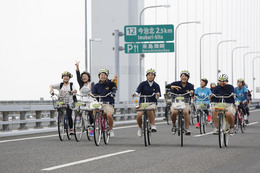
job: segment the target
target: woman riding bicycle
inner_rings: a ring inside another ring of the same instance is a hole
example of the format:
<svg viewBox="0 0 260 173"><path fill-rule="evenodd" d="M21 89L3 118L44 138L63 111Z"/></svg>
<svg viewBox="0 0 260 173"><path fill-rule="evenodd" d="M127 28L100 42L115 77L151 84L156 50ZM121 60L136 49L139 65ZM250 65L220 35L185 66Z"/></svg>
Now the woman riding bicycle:
<svg viewBox="0 0 260 173"><path fill-rule="evenodd" d="M156 72L155 70L151 68L146 71L146 74L147 80L140 83L137 89L135 94L134 94L131 96L138 95L151 95L154 93L156 93L157 94L152 97L147 97L147 102L153 102L157 104L157 100L155 96L160 97L161 93L160 91L160 87L154 80L156 76ZM137 114L137 123L139 127L138 130L137 134L140 138L142 135L142 116L144 113L144 111L138 111ZM153 132L157 132L157 130L155 124L155 111L148 111L148 113L151 125L151 131ZM144 98L140 97L139 103L143 103L144 102Z"/></svg>
<svg viewBox="0 0 260 173"><path fill-rule="evenodd" d="M245 83L243 79L242 80L241 78L237 80L237 86L239 86L234 89L236 96L237 96L235 100L237 102L238 100L241 104L241 107L244 114L244 119L247 123L248 120L246 108L248 105L248 91L246 87L245 88Z"/></svg>
<svg viewBox="0 0 260 173"><path fill-rule="evenodd" d="M92 94L95 95L99 95L104 96L110 93L112 93L112 94L107 96L107 97L102 98L102 102L104 103L109 102L109 105L104 104L104 112L107 117L110 130L110 137L114 137L113 124L114 105L114 99L117 88L116 84L112 81L108 79L109 71L106 69L101 69L99 72L98 76L99 78L99 82L95 84L93 88L92 89ZM99 101L99 98L96 99Z"/></svg>
<svg viewBox="0 0 260 173"><path fill-rule="evenodd" d="M219 77L219 85L215 87L212 93L217 96L229 96L232 94L234 94L234 88L233 86L228 84L228 76L225 74L221 74ZM235 113L234 102L234 98L232 97L228 98L226 98L224 99L225 103L227 103L230 105L226 108L229 110L225 113L225 115L230 126L230 130L229 133L232 134L234 133L234 125L233 116ZM213 133L214 134L218 134L218 119L217 117L218 113L219 112L215 111L213 113L213 121L216 127ZM218 99L213 96L212 98L212 102L218 102L216 103L223 101L220 99Z"/></svg>
<svg viewBox="0 0 260 173"><path fill-rule="evenodd" d="M195 96L197 96L199 100L196 100L196 105L200 104L201 103L205 104L205 106L206 104L208 108L209 106L209 98L204 99L206 98L204 97L209 97L210 93L211 95L212 93L210 89L206 87L208 82L209 81L205 78L201 79L201 81L200 86L202 87L198 87L195 91ZM205 110L204 111L207 116L207 118L210 123L211 119L211 118L207 109ZM197 119L196 128L199 128L200 123L199 122L199 115L197 115Z"/></svg>
<svg viewBox="0 0 260 173"><path fill-rule="evenodd" d="M77 91L73 85L74 84L69 82L69 81L73 76L70 72L66 71L62 73L62 77L63 81L62 83L56 84L50 86L50 92L51 94L54 93L54 89L58 90L59 92L59 97L60 97L64 98L68 100L66 111L68 117L70 130L70 134L73 134L73 127L72 112L72 108L71 110L70 105L72 105L73 101L73 95L71 94L77 93Z"/></svg>
<svg viewBox="0 0 260 173"><path fill-rule="evenodd" d="M188 82L190 75L190 74L187 70L183 70L182 72L181 70L180 76L181 80L179 81L174 82L165 86L168 88L172 90L170 91L176 94L184 94L188 92L190 92L191 95L193 95L194 89L194 85ZM191 133L189 129L190 117L189 113L191 109L190 105L189 104L185 104L185 110L183 110L183 112L185 120L185 135L190 135ZM172 114L171 115L173 127L172 128L172 133L175 134L177 130L176 125L176 118L178 114L178 110L174 110L172 106L171 110Z"/></svg>

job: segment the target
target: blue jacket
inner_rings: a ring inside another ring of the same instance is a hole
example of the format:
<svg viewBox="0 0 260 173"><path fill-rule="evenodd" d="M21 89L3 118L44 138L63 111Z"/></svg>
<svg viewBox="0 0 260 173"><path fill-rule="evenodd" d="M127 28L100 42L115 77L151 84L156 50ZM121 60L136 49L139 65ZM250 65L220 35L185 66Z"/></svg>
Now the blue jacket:
<svg viewBox="0 0 260 173"><path fill-rule="evenodd" d="M228 84L223 87L219 86L219 85L214 88L212 93L216 95L217 96L228 96L232 93L234 93L234 87L231 85ZM235 101L233 97L231 97L223 100L227 103L233 103L233 105ZM212 101L213 102L221 102L221 99L215 98L213 96Z"/></svg>
<svg viewBox="0 0 260 173"><path fill-rule="evenodd" d="M166 88L171 89L171 87L172 85L181 87L181 89L179 89L179 91L175 89L174 89L170 91L176 94L184 94L192 90L194 90L194 85L188 82L187 83L185 87L182 86L182 82L181 81L177 81L175 82L174 82L170 84L166 85Z"/></svg>
<svg viewBox="0 0 260 173"><path fill-rule="evenodd" d="M94 85L94 87L92 89L92 94L96 95L100 95L104 96L108 94L110 92L114 93L114 95L117 88L115 83L110 80L106 81L105 83L101 83L100 81ZM106 96L108 97L102 98L103 103L104 102L109 102L109 104L113 105L114 103L114 98L110 96ZM97 100L99 100L98 97Z"/></svg>
<svg viewBox="0 0 260 173"><path fill-rule="evenodd" d="M140 83L136 91L138 93L142 95L152 95L154 93L159 93L161 94L160 90L160 86L155 82L154 81L152 86L150 86L148 81L144 81ZM146 101L149 102L155 102L157 105L157 100L154 95L153 97L148 97ZM140 97L139 103L143 103L144 102L144 98L142 97Z"/></svg>

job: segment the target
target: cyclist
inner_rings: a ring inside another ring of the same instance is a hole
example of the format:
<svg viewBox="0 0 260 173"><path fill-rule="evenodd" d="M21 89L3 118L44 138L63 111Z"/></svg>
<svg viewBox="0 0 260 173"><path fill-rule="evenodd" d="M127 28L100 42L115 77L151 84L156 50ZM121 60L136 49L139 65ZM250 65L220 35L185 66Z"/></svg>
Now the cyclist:
<svg viewBox="0 0 260 173"><path fill-rule="evenodd" d="M249 118L250 113L249 110L249 105L252 101L252 96L251 92L248 88L247 84L245 84L245 86L248 90L248 106L246 107L246 111ZM249 123L249 121L246 122Z"/></svg>
<svg viewBox="0 0 260 173"><path fill-rule="evenodd" d="M228 76L225 74L221 74L218 79L219 81L219 85L215 87L212 93L215 95L220 96L228 96L234 93L234 88L233 86L228 84ZM225 114L225 115L230 126L230 130L229 133L232 134L234 133L234 124L233 117L235 113L234 103L235 101L233 97L229 97L231 98L225 98L224 100L225 102L231 104L227 107L228 111ZM213 121L214 123L216 128L214 129L213 134L218 134L218 119L217 117L218 113L219 112L215 111L213 113ZM218 99L214 97L212 98L212 102L221 102L221 99Z"/></svg>
<svg viewBox="0 0 260 173"><path fill-rule="evenodd" d="M77 91L73 85L74 84L69 82L69 81L73 76L70 72L66 71L62 73L62 77L63 81L62 83L56 84L50 86L50 93L53 94L55 89L59 91L59 95L60 97L64 97L68 99L68 104L66 110L67 116L69 121L70 133L72 136L73 132L73 125L72 114L72 110L69 105L72 105L73 103L73 94L76 93L77 93Z"/></svg>
<svg viewBox="0 0 260 173"><path fill-rule="evenodd" d="M108 79L109 74L109 70L105 69L101 69L99 72L98 76L99 78L99 82L95 84L93 88L92 89L92 94L95 95L102 95L102 96L106 95L111 92L112 94L102 99L103 102L109 102L109 105L105 104L103 105L104 109L105 116L106 116L108 120L108 124L110 129L110 137L114 137L115 135L113 129L113 123L114 105L114 99L116 92L117 88L116 84L112 81ZM96 99L99 101L99 98Z"/></svg>
<svg viewBox="0 0 260 173"><path fill-rule="evenodd" d="M213 93L211 91L210 89L206 87L208 82L209 81L205 78L202 78L200 83L201 87L198 87L195 91L195 97L196 95L199 99L203 99ZM209 98L204 99L206 100L201 101L197 100L196 103L198 105L200 103L206 104L208 108L209 106ZM204 111L207 116L208 121L210 122L211 120L211 116L209 114L208 110L204 110ZM197 115L197 122L195 127L198 128L199 128L199 115Z"/></svg>
<svg viewBox="0 0 260 173"><path fill-rule="evenodd" d="M154 80L156 76L156 71L153 69L151 68L146 71L146 76L147 80L140 83L136 91L132 96L134 97L136 95L153 95L151 94L155 93L157 94L152 97L148 97L147 99L147 102L153 102L157 104L157 100L156 97L160 97L161 96L160 87ZM137 123L139 128L138 129L137 136L141 137L142 135L142 116L144 113L144 111L138 111L137 114ZM151 131L153 132L157 132L157 130L155 124L155 111L148 111L148 113L151 125ZM144 98L140 97L139 103L143 103L144 102Z"/></svg>
<svg viewBox="0 0 260 173"><path fill-rule="evenodd" d="M211 93L213 90L216 86L216 85L213 81L210 85L210 87Z"/></svg>
<svg viewBox="0 0 260 173"><path fill-rule="evenodd" d="M170 84L166 85L166 88L168 88L172 90L170 91L176 94L184 94L188 92L190 92L192 96L194 92L194 85L188 82L190 75L189 71L185 70L183 70L182 72L181 70L180 76L181 80L180 81L176 81ZM189 129L190 117L189 112L191 109L190 105L186 104L185 104L186 106L184 111L183 112L185 120L185 135L190 135L191 133ZM171 115L173 127L172 128L172 134L175 134L177 130L176 125L176 118L178 114L178 111L173 109L173 106L171 109L172 114Z"/></svg>
<svg viewBox="0 0 260 173"><path fill-rule="evenodd" d="M236 95L237 96L235 101L238 101L242 103L242 106L241 107L244 114L244 119L247 123L248 122L247 111L246 113L246 108L248 105L248 91L246 87L245 88L245 83L243 79L241 79L241 78L237 80L237 86L234 90Z"/></svg>

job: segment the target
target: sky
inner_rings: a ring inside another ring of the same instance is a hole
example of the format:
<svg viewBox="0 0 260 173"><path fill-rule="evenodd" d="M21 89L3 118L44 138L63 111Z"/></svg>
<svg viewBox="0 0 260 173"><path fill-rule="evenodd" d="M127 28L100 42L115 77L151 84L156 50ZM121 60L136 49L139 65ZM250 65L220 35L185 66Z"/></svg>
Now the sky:
<svg viewBox="0 0 260 173"><path fill-rule="evenodd" d="M84 22L85 13L84 0L0 0L0 71L2 75L1 80L0 90L4 92L0 96L0 100L38 100L42 97L46 100L50 100L49 89L49 85L61 82L61 73L64 71L71 71L75 75L75 60L80 61L80 69L84 68L85 51L84 44L85 39ZM203 33L214 32L222 32L223 35L204 37L202 47L202 70L203 76L216 83L216 64L217 44L223 40L235 39L237 43L223 43L220 47L220 68L222 72L231 75L231 53L233 48L239 46L249 46L250 48L237 50L234 55L234 81L243 76L242 59L243 55L247 52L254 51L260 51L259 46L260 36L259 32L260 0L145 0L145 6L165 4L170 4L171 8L158 8L145 11L144 16L144 24L173 24L175 28L179 23L189 21L200 21L201 24L182 25L178 31L178 73L183 69L188 69L191 74L190 82L198 86L199 82L199 38ZM174 53L163 53L161 54L146 54L145 63L145 69L152 67L156 69L158 78L156 80L163 88L165 81L169 83L174 81ZM246 67L246 81L252 90L252 60L257 54L248 55ZM259 60L255 60L255 86L260 86ZM77 84L75 76L70 80Z"/></svg>

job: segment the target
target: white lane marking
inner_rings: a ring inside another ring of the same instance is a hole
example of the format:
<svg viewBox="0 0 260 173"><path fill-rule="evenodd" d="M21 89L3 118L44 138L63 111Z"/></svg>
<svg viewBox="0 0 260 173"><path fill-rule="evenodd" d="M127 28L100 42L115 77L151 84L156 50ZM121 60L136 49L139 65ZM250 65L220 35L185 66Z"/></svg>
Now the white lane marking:
<svg viewBox="0 0 260 173"><path fill-rule="evenodd" d="M196 135L192 136L194 137L199 137L208 135L213 134L213 131L208 133Z"/></svg>
<svg viewBox="0 0 260 173"><path fill-rule="evenodd" d="M247 126L253 125L258 123L260 122L254 122L247 124Z"/></svg>
<svg viewBox="0 0 260 173"><path fill-rule="evenodd" d="M55 135L42 136L36 137L24 138L16 139L8 140L0 141L0 143L3 143L16 141L20 141L33 139L46 138L57 136L59 136L57 134Z"/></svg>
<svg viewBox="0 0 260 173"><path fill-rule="evenodd" d="M96 157L90 158L85 160L75 161L77 162L72 162L65 164L60 165L48 168L45 168L41 170L43 171L51 171L53 170L62 168L75 165L89 162L102 159L114 156L128 153L136 151L134 150L125 150L125 151L114 153L109 154Z"/></svg>
<svg viewBox="0 0 260 173"><path fill-rule="evenodd" d="M260 110L260 109L255 110L249 111L251 113L255 112L259 112Z"/></svg>

